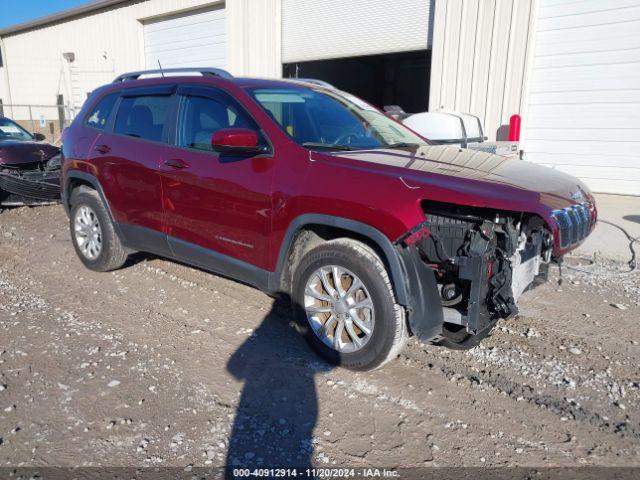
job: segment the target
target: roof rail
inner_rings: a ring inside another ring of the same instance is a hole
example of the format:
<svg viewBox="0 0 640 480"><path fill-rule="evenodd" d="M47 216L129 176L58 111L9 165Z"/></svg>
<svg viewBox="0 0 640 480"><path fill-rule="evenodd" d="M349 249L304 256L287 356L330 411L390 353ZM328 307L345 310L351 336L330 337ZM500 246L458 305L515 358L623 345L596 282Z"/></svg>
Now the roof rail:
<svg viewBox="0 0 640 480"><path fill-rule="evenodd" d="M309 78L286 78L285 80L291 81L295 83L299 83L310 84L316 85L331 89L336 89L335 86L325 81L319 79Z"/></svg>
<svg viewBox="0 0 640 480"><path fill-rule="evenodd" d="M189 68L178 68L156 69L131 72L120 75L114 79L113 83L124 82L124 81L137 80L141 75L158 74L162 75L170 73L199 73L203 76L215 76L227 79L234 78L231 74L225 70L217 68L202 67L204 68L196 67L191 67Z"/></svg>

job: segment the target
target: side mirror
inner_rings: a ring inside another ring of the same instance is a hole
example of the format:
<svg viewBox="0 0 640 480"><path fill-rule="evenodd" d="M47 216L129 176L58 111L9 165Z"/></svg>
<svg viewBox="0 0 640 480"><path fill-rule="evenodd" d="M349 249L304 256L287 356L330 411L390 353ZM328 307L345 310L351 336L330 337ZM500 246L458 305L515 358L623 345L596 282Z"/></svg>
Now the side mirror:
<svg viewBox="0 0 640 480"><path fill-rule="evenodd" d="M43 141L47 138L46 137L44 134L35 132L37 133L33 133L33 136L36 141Z"/></svg>
<svg viewBox="0 0 640 480"><path fill-rule="evenodd" d="M216 131L212 136L211 142L213 150L223 153L239 153L256 154L263 151L263 147L259 145L258 133L254 130L243 128L226 128Z"/></svg>

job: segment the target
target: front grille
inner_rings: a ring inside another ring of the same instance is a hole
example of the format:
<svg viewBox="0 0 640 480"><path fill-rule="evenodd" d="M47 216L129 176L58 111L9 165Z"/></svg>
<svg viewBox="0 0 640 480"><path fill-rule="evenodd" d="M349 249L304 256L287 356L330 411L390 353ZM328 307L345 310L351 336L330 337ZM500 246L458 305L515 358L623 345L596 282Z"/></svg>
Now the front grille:
<svg viewBox="0 0 640 480"><path fill-rule="evenodd" d="M0 191L4 190L6 192L20 196L41 200L48 200L55 201L60 199L60 177L58 172L49 172L33 171L6 173L6 171L0 171Z"/></svg>
<svg viewBox="0 0 640 480"><path fill-rule="evenodd" d="M552 215L558 225L559 231L560 243L561 249L578 244L590 233L593 221L591 204L586 203L574 205L560 210L555 210Z"/></svg>

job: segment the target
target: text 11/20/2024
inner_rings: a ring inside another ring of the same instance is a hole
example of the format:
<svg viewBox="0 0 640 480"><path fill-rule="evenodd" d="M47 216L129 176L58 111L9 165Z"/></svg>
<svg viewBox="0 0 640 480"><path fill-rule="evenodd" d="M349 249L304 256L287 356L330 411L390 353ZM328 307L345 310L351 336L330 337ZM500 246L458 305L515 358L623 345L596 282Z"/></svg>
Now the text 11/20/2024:
<svg viewBox="0 0 640 480"><path fill-rule="evenodd" d="M259 468L253 469L233 468L232 472L233 478L279 478L372 478L399 478L399 472L390 469L368 468L306 468L302 469L290 468Z"/></svg>

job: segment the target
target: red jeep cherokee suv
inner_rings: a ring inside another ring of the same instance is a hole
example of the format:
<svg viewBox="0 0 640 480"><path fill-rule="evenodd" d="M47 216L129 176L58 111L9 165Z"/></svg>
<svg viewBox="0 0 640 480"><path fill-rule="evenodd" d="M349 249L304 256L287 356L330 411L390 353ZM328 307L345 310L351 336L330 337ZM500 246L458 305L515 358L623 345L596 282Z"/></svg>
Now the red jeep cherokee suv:
<svg viewBox="0 0 640 480"><path fill-rule="evenodd" d="M90 270L107 271L121 267L132 251L145 251L184 262L239 280L273 294L289 295L307 340L327 360L355 369L373 369L396 357L409 335L454 348L471 348L487 335L498 319L516 315L518 296L544 278L549 261L557 261L586 238L596 222L595 204L588 188L570 175L526 162L454 147L435 146L365 102L349 94L314 82L237 78L217 69L186 69L164 77L140 78L155 71L129 73L94 91L64 137L62 176L63 200L69 215L72 241L80 259Z"/></svg>

